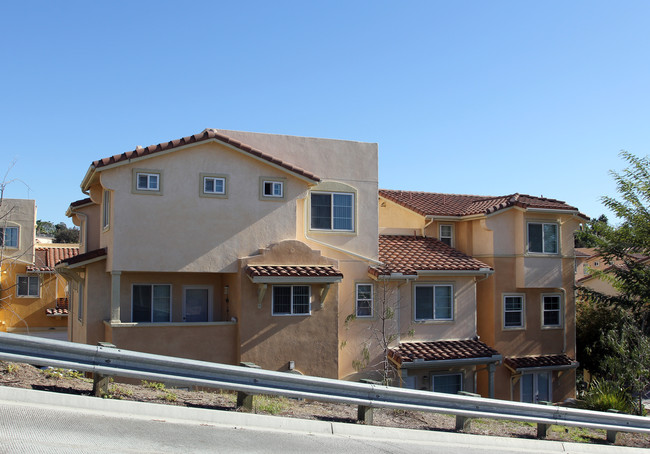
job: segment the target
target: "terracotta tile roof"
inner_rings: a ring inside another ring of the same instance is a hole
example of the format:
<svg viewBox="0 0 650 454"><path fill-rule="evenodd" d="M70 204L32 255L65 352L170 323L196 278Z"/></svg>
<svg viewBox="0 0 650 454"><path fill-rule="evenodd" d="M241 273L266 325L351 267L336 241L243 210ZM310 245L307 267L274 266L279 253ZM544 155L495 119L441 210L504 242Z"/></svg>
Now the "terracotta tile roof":
<svg viewBox="0 0 650 454"><path fill-rule="evenodd" d="M320 181L320 177L306 170L276 158L262 151L231 138L212 129L206 129L200 133L174 140L144 147L137 147L131 151L94 161L91 165L96 168L100 168L109 165L149 155L187 145L194 144L210 140L217 140L236 148L243 152L271 163L316 182Z"/></svg>
<svg viewBox="0 0 650 454"><path fill-rule="evenodd" d="M417 271L478 271L482 269L491 269L490 266L447 245L434 238L414 236L379 235L379 259L385 266L370 267L369 271L373 276L386 275L393 273L401 273L407 275L417 275Z"/></svg>
<svg viewBox="0 0 650 454"><path fill-rule="evenodd" d="M67 316L68 314L68 309L66 308L48 308L50 309L46 309L46 315L49 316Z"/></svg>
<svg viewBox="0 0 650 454"><path fill-rule="evenodd" d="M595 248L575 248L575 256L578 257L590 257L598 255L598 254Z"/></svg>
<svg viewBox="0 0 650 454"><path fill-rule="evenodd" d="M524 368L534 368L545 367L550 369L554 367L571 366L577 367L578 363L567 356L568 355L546 355L538 356L516 357L509 357L504 359L504 364L513 370L516 370Z"/></svg>
<svg viewBox="0 0 650 454"><path fill-rule="evenodd" d="M97 258L107 255L107 248L101 248L78 255L74 257L57 262L57 265L64 263L70 265L83 262Z"/></svg>
<svg viewBox="0 0 650 454"><path fill-rule="evenodd" d="M391 359L398 364L411 363L417 360L428 361L451 360L477 358L489 358L499 354L498 352L484 343L478 340L469 339L469 340L440 341L424 342L412 342L400 343L398 348L391 349L388 354Z"/></svg>
<svg viewBox="0 0 650 454"><path fill-rule="evenodd" d="M63 260L69 259L78 255L79 251L79 247L36 247L34 253L34 262L33 266L26 267L28 272L38 272L36 271L49 272L54 271L54 268L57 263Z"/></svg>
<svg viewBox="0 0 650 454"><path fill-rule="evenodd" d="M467 195L389 190L379 189L379 195L424 216L454 216L458 217L481 214L489 214L508 207L517 206L523 208L540 208L573 211L578 211L578 209L558 200L515 193L511 195L494 197L490 196Z"/></svg>
<svg viewBox="0 0 650 454"><path fill-rule="evenodd" d="M70 207L74 208L77 207L85 205L95 203L89 198L84 198L86 199L82 199L75 201L70 204Z"/></svg>
<svg viewBox="0 0 650 454"><path fill-rule="evenodd" d="M293 266L279 265L255 265L246 267L246 272L249 276L254 278L257 277L338 277L342 278L343 274L338 270L332 266L313 266L299 265Z"/></svg>

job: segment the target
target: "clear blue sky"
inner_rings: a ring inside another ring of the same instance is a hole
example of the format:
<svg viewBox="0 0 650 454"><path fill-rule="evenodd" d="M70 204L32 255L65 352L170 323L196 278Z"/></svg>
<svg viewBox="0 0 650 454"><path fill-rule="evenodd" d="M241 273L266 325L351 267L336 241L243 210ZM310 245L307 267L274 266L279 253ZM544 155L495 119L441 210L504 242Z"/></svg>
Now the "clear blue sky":
<svg viewBox="0 0 650 454"><path fill-rule="evenodd" d="M37 199L38 219L71 222L63 215L70 202L84 197L78 186L92 160L196 133L207 127L375 142L379 144L379 180L380 188L488 195L524 193L562 199L593 217L605 212L599 197L616 192L607 170L625 167L617 154L622 148L640 156L650 153L650 1L378 1L276 2L118 1L1 2L0 53L0 172L16 161L8 177L19 179L8 187L5 197Z"/></svg>

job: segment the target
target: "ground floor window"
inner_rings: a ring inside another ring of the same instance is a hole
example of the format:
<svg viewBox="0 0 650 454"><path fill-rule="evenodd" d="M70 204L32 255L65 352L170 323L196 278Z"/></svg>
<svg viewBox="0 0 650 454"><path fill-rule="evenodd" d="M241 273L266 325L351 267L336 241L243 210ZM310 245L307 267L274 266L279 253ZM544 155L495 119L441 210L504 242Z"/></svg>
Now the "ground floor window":
<svg viewBox="0 0 650 454"><path fill-rule="evenodd" d="M521 401L531 403L537 403L541 401L552 401L551 384L551 372L539 372L537 373L531 373L523 374L520 381L521 385L520 391Z"/></svg>
<svg viewBox="0 0 650 454"><path fill-rule="evenodd" d="M167 284L134 284L132 291L132 322L171 322L171 285Z"/></svg>
<svg viewBox="0 0 650 454"><path fill-rule="evenodd" d="M432 375L432 379L431 381L432 387L432 391L437 392L455 394L462 390L462 373L454 373L452 374L444 374Z"/></svg>
<svg viewBox="0 0 650 454"><path fill-rule="evenodd" d="M310 287L301 285L290 286L277 285L273 286L272 299L272 311L273 315L310 315Z"/></svg>
<svg viewBox="0 0 650 454"><path fill-rule="evenodd" d="M38 276L18 276L17 289L17 296L28 297L39 297L40 284Z"/></svg>

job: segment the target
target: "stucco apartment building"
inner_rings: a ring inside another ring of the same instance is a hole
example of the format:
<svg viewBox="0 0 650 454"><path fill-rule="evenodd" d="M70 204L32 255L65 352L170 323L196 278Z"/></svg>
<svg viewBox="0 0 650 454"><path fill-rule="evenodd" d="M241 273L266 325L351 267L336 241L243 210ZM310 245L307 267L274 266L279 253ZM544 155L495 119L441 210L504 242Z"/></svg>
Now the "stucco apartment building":
<svg viewBox="0 0 650 454"><path fill-rule="evenodd" d="M0 331L66 337L68 308L67 285L65 280L55 273L54 267L56 263L74 256L78 253L78 248L72 245L50 244L37 244L35 237L36 215L35 200L19 199L3 199L0 205Z"/></svg>
<svg viewBox="0 0 650 454"><path fill-rule="evenodd" d="M235 364L248 361L270 370L292 370L311 375L353 379L371 377L382 357L378 331L387 305L394 315L389 319L390 360L400 386L454 392L463 389L503 398L523 398L512 390L514 379L534 370L515 361L534 356L536 368L549 358L553 366L553 395L547 399L560 400L573 393L562 368L574 367L573 300L572 233L582 218L575 209L561 202L528 197L534 207L504 200L491 204L499 209L469 218L460 212L446 216L443 223L399 200L399 191L379 191L377 177L377 144L208 129L199 134L131 151L93 162L80 185L87 198L71 203L67 213L82 232L81 254L58 264L56 269L70 281L73 295L69 320L70 340L94 344L104 340L123 348ZM526 250L528 224L541 225L543 252ZM500 324L504 291L509 295L508 308L520 306L521 327L511 325L518 315L509 315L506 329ZM556 234L555 251L550 247L553 228ZM532 387L539 387L540 378L532 378Z"/></svg>

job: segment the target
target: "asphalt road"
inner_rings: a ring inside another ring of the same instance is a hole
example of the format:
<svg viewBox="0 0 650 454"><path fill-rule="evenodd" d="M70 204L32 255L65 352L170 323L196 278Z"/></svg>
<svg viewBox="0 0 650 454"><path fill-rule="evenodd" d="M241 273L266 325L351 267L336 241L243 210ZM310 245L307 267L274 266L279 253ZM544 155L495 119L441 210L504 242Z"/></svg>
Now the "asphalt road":
<svg viewBox="0 0 650 454"><path fill-rule="evenodd" d="M522 453L569 452L597 454L603 452L648 452L629 448L492 437L442 432L410 430L304 420L131 402L106 400L86 397L0 387L0 453L199 453L203 452L220 453L332 453L341 454L414 453Z"/></svg>

